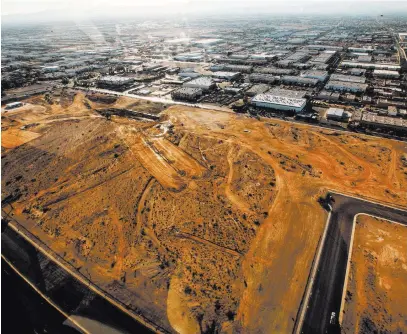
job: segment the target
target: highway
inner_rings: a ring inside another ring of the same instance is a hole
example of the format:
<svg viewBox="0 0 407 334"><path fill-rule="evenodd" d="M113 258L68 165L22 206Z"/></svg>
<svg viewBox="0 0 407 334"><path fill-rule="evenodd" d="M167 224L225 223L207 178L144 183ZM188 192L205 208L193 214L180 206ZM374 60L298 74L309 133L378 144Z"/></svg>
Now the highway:
<svg viewBox="0 0 407 334"><path fill-rule="evenodd" d="M28 286L24 288L37 298L43 298L43 305L46 300L54 309L50 307L42 312L51 318L42 321L48 324L66 329L61 324L61 319L65 319L65 323L72 323L84 333L98 333L102 332L107 334L130 333L154 333L152 331L118 308L93 290L91 286L72 276L68 271L36 248L12 228L2 226L1 243L2 261L9 264L7 272L15 271L11 274L22 279L21 284ZM64 333L60 330L55 332Z"/></svg>
<svg viewBox="0 0 407 334"><path fill-rule="evenodd" d="M321 258L319 262L315 280L313 284L310 297L306 307L305 317L302 324L300 324L300 332L305 334L310 333L314 334L319 333L340 333L339 317L341 309L344 285L346 281L347 273L348 258L351 250L352 233L355 215L363 213L383 218L407 225L407 211L405 211L364 200L333 193L331 193L335 201L332 204L332 211L327 232L327 236L323 245ZM335 313L332 322L330 318Z"/></svg>

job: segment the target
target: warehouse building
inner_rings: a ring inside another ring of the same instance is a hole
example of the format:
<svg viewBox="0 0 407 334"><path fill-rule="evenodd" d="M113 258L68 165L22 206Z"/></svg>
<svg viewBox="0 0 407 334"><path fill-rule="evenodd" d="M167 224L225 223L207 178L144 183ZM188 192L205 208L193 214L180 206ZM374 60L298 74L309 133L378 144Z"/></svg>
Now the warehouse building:
<svg viewBox="0 0 407 334"><path fill-rule="evenodd" d="M258 94L264 93L269 90L270 87L266 84L258 84L254 85L249 89L246 91L246 95L250 96L254 96Z"/></svg>
<svg viewBox="0 0 407 334"><path fill-rule="evenodd" d="M339 46L323 45L310 45L306 46L307 49L314 50L325 51L323 50L336 51L342 51L343 49L344 48Z"/></svg>
<svg viewBox="0 0 407 334"><path fill-rule="evenodd" d="M281 78L281 82L288 85L310 86L316 86L319 80L317 79L301 77L302 76L284 76Z"/></svg>
<svg viewBox="0 0 407 334"><path fill-rule="evenodd" d="M98 81L98 86L103 88L118 89L124 90L125 89L130 86L134 83L135 79L130 77L109 76L103 76L105 77L101 77Z"/></svg>
<svg viewBox="0 0 407 334"><path fill-rule="evenodd" d="M179 89L172 92L171 95L174 100L180 100L194 102L198 100L202 95L203 93L202 89L198 88L195 88L183 87Z"/></svg>
<svg viewBox="0 0 407 334"><path fill-rule="evenodd" d="M402 68L398 65L390 64L383 64L369 63L353 62L345 61L341 63L341 67L350 68L354 68L373 69L390 70L397 71L398 71Z"/></svg>
<svg viewBox="0 0 407 334"><path fill-rule="evenodd" d="M353 93L361 92L365 92L368 86L367 84L363 83L348 82L332 80L332 79L326 84L325 89L330 90L344 92L355 92Z"/></svg>
<svg viewBox="0 0 407 334"><path fill-rule="evenodd" d="M386 70L375 69L373 73L373 74L375 77L384 78L399 78L400 76L399 72L398 71L394 71Z"/></svg>
<svg viewBox="0 0 407 334"><path fill-rule="evenodd" d="M352 76L340 74L332 74L330 78L332 80L336 81L351 82L360 83L364 83L366 82L366 78L364 77Z"/></svg>
<svg viewBox="0 0 407 334"><path fill-rule="evenodd" d="M5 109L8 110L9 110L21 107L22 105L23 107L23 103L21 102L13 102L6 104Z"/></svg>
<svg viewBox="0 0 407 334"><path fill-rule="evenodd" d="M230 81L237 79L241 74L238 72L234 72L220 71L218 72L214 72L212 75L212 77L219 79L224 79Z"/></svg>
<svg viewBox="0 0 407 334"><path fill-rule="evenodd" d="M332 120L342 122L348 122L352 115L351 113L347 112L343 109L339 108L332 108L332 107L328 109L326 113L326 117L328 120Z"/></svg>
<svg viewBox="0 0 407 334"><path fill-rule="evenodd" d="M260 68L255 68L253 71L256 73L260 73L276 75L276 76L283 75L292 75L297 73L297 71L293 69L289 69L283 68L285 69L280 68L270 67L258 67Z"/></svg>
<svg viewBox="0 0 407 334"><path fill-rule="evenodd" d="M301 74L302 77L307 78L317 79L318 81L323 82L328 78L328 73L329 72L325 71L309 70L311 71L306 71Z"/></svg>
<svg viewBox="0 0 407 334"><path fill-rule="evenodd" d="M252 72L253 66L249 65L239 65L227 64L229 65L224 65L224 66L223 70L226 71L233 72L250 73Z"/></svg>
<svg viewBox="0 0 407 334"><path fill-rule="evenodd" d="M374 113L368 112L364 112L361 117L360 121L360 125L365 126L371 128L378 128L396 130L407 131L407 120L402 118L397 118L385 116L380 116Z"/></svg>
<svg viewBox="0 0 407 334"><path fill-rule="evenodd" d="M273 87L268 93L276 96L280 96L292 98L304 98L308 93L307 91L303 90L298 90L284 89L277 87Z"/></svg>
<svg viewBox="0 0 407 334"><path fill-rule="evenodd" d="M252 100L251 103L257 107L277 110L282 111L294 111L297 113L303 111L306 105L307 100L303 98L291 98L279 96L267 93L257 94Z"/></svg>
<svg viewBox="0 0 407 334"><path fill-rule="evenodd" d="M192 88L197 88L202 89L202 91L206 92L214 88L215 87L215 83L214 82L211 78L207 77L199 77L197 78L192 80L184 83L183 86L183 87Z"/></svg>
<svg viewBox="0 0 407 334"><path fill-rule="evenodd" d="M275 82L279 79L278 78L270 74L253 73L249 75L249 81L252 82L262 83L266 83L270 84Z"/></svg>

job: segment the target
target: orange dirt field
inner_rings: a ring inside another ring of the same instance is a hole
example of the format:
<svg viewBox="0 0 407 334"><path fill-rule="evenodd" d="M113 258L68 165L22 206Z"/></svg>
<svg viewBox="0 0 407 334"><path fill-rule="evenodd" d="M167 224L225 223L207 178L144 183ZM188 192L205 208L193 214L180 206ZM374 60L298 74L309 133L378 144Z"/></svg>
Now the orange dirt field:
<svg viewBox="0 0 407 334"><path fill-rule="evenodd" d="M311 265L327 216L316 200L330 189L406 206L407 172L405 143L269 119L258 120L231 113L173 106L161 112L160 121L131 120L114 116L110 122L93 110L108 106L148 111L148 103L125 98L106 104L94 102L78 92L75 97L48 106L41 98L30 99L31 103L43 106L43 111L25 114L22 121L16 115L13 121L26 125L31 121L30 131L41 134L38 138L3 153L2 166L3 197L13 194L20 196L13 204L16 219L98 285L126 304L137 313L172 332L191 333L219 330L228 333L284 333L292 331Z"/></svg>
<svg viewBox="0 0 407 334"><path fill-rule="evenodd" d="M407 326L407 227L402 225L360 214L357 219L351 263L351 268L344 311L343 328L343 333L403 333Z"/></svg>

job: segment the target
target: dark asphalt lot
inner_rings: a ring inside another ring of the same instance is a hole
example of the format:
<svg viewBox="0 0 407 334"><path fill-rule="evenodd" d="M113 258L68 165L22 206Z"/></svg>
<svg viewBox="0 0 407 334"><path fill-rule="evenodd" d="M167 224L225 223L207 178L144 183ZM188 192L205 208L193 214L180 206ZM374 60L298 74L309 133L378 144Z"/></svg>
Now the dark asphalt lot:
<svg viewBox="0 0 407 334"><path fill-rule="evenodd" d="M333 209L330 221L327 238L324 244L317 274L313 287L307 310L301 332L305 334L330 333L340 333L338 322L344 284L354 216L359 213L364 213L373 215L401 223L407 225L407 212L364 201L354 198L332 193L335 202L331 204ZM330 321L332 312L335 312L335 320L336 324L331 324Z"/></svg>
<svg viewBox="0 0 407 334"><path fill-rule="evenodd" d="M104 334L118 333L152 333L151 331L111 304L72 276L62 268L39 252L29 243L10 228L5 228L1 235L1 247L2 253L18 270L22 274L43 293L47 296L67 314L78 316L92 320L86 323L92 327L83 326L91 332L96 328L97 333L101 327ZM4 327L4 333L34 333L33 329L38 333L78 333L62 323L67 319L62 314L49 304L31 287L6 264L2 260L2 304L12 306L15 310L20 309L22 314L16 313L20 318L13 316L5 321L3 320L9 313L2 313L2 331L4 325L11 329L26 326L25 330L8 330ZM21 323L17 323L15 319L28 319Z"/></svg>

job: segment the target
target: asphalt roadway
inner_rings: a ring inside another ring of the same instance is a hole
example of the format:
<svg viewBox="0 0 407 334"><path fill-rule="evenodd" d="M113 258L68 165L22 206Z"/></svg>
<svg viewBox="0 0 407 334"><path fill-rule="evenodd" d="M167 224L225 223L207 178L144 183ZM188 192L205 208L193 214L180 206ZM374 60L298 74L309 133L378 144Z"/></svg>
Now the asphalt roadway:
<svg viewBox="0 0 407 334"><path fill-rule="evenodd" d="M89 333L103 333L107 334L130 333L152 333L152 331L130 317L93 291L89 287L70 275L67 271L40 252L11 228L2 226L1 240L2 264L9 262L17 271L7 265L3 268L7 271L2 270L2 291L11 291L16 287L24 293L12 296L6 300L2 299L5 305L16 303L15 298L19 298L19 307L23 306L27 311L25 316L36 321L26 322L28 327L38 330L38 327L53 329L49 332L58 333L71 333L76 331L65 325L71 321L76 321ZM58 307L59 313L41 297L40 293L48 298ZM5 323L10 327L17 326L13 318L14 323ZM28 280L35 288L30 287L24 280ZM33 305L41 305L41 309L31 306ZM68 317L62 316L63 311ZM23 332L30 333L31 329ZM16 333L21 331L11 331ZM19 280L15 281L17 276Z"/></svg>
<svg viewBox="0 0 407 334"><path fill-rule="evenodd" d="M321 258L302 326L301 333L307 334L328 333L340 333L340 328L338 320L342 300L342 296L346 275L347 264L350 248L354 216L363 213L387 219L407 225L407 211L400 210L355 198L333 193L331 194L335 201L331 203L332 211L326 238L325 242L323 246ZM335 313L334 319L330 320L334 311Z"/></svg>

